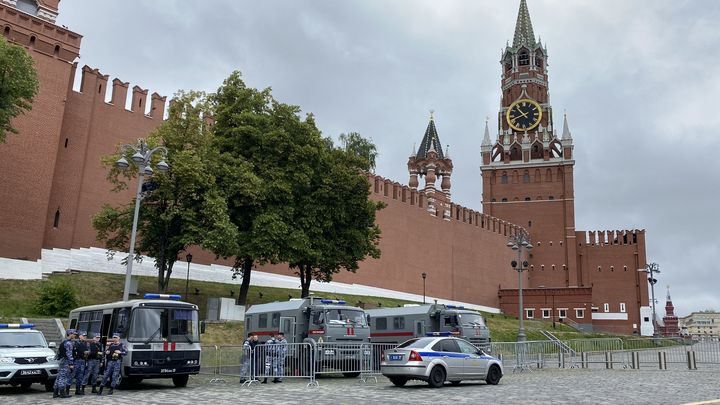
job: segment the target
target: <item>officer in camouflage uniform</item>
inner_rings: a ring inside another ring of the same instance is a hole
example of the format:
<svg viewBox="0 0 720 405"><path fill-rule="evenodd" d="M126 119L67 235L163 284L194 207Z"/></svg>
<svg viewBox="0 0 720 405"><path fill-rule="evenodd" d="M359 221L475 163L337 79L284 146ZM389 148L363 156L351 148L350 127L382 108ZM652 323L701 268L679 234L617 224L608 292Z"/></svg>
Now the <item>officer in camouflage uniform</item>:
<svg viewBox="0 0 720 405"><path fill-rule="evenodd" d="M76 388L75 395L84 395L84 391L82 389L84 377L85 377L86 365L89 353L88 341L86 340L87 334L84 330L78 333L79 339L75 341L73 355L75 361L74 366L73 377L76 382ZM72 384L72 379L70 383Z"/></svg>
<svg viewBox="0 0 720 405"><path fill-rule="evenodd" d="M57 353L56 358L59 362L59 367L57 376L54 385L54 389L53 398L68 398L69 396L66 390L70 385L71 371L74 366L73 349L74 345L72 340L76 332L72 329L68 329L66 333L67 337L62 342Z"/></svg>
<svg viewBox="0 0 720 405"><path fill-rule="evenodd" d="M109 380L111 379L110 391L108 392L109 396L113 394L115 388L119 385L121 376L122 359L127 353L127 352L124 346L120 341L120 335L117 333L113 333L113 340L107 347L105 351L106 365L105 371L100 388L96 395L102 395L103 390Z"/></svg>
<svg viewBox="0 0 720 405"><path fill-rule="evenodd" d="M277 366L276 347L277 341L274 333L270 333L270 339L264 343L263 348L265 352L265 369L264 378L261 384L267 384L267 377L272 370L274 377L277 370ZM277 378L274 378L275 383Z"/></svg>
<svg viewBox="0 0 720 405"><path fill-rule="evenodd" d="M94 333L93 340L88 343L89 352L85 374L83 379L82 388L83 395L86 386L89 382L92 387L92 393L97 393L98 379L100 365L103 355L103 348L100 342L100 333Z"/></svg>

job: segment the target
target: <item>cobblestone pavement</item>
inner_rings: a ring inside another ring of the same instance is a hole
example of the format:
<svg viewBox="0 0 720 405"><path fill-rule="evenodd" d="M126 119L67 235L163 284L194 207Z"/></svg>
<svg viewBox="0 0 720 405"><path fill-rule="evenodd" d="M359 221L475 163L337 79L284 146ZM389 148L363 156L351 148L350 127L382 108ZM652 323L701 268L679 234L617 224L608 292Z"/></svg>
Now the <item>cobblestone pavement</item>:
<svg viewBox="0 0 720 405"><path fill-rule="evenodd" d="M227 377L225 382L211 384L209 376L192 376L187 388L175 389L167 380L149 380L129 390L118 391L112 396L98 397L94 395L53 401L50 393L45 393L41 385L35 385L28 391L0 385L0 404L50 403L183 404L209 403L216 404L242 403L275 404L380 404L463 403L530 404L679 404L720 399L720 370L681 371L677 370L617 370L547 369L540 371L507 374L496 387L474 382L464 383L457 387L448 385L441 389L431 389L419 382L411 382L404 388L393 387L385 378L378 378L378 382L362 383L359 379L319 378L319 387L306 387L306 380L287 381L280 384L254 385L250 388L240 388L236 378Z"/></svg>

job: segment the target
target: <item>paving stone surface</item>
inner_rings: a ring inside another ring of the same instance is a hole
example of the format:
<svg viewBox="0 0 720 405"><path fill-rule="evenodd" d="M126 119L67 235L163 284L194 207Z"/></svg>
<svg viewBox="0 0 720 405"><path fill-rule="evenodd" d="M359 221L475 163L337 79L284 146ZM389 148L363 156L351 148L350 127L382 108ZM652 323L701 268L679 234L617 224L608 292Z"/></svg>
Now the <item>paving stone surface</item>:
<svg viewBox="0 0 720 405"><path fill-rule="evenodd" d="M34 385L28 390L0 385L0 403L7 404L73 403L158 404L226 404L235 403L268 404L439 404L443 403L542 404L679 404L720 399L720 369L691 371L687 370L640 370L545 369L513 373L509 370L497 387L480 382L465 382L458 386L447 385L440 389L430 389L422 382L410 382L403 388L396 388L381 376L376 383L338 377L319 378L319 387L307 387L307 380L287 380L281 384L254 385L249 388L242 388L235 377L222 377L225 381L211 382L211 376L192 376L186 388L177 389L168 380L149 380L128 390L118 390L111 396L88 395L61 400L51 400L51 393L46 393L41 385Z"/></svg>

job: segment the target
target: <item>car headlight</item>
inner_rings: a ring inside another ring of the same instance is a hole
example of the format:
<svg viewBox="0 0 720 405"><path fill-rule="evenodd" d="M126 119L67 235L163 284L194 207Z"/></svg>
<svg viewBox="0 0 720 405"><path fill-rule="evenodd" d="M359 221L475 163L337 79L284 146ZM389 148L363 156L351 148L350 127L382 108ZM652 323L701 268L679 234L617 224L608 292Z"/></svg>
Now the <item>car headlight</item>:
<svg viewBox="0 0 720 405"><path fill-rule="evenodd" d="M47 362L51 362L55 361L55 356L48 356L47 358L46 356Z"/></svg>
<svg viewBox="0 0 720 405"><path fill-rule="evenodd" d="M15 359L12 357L0 357L0 363L14 363Z"/></svg>

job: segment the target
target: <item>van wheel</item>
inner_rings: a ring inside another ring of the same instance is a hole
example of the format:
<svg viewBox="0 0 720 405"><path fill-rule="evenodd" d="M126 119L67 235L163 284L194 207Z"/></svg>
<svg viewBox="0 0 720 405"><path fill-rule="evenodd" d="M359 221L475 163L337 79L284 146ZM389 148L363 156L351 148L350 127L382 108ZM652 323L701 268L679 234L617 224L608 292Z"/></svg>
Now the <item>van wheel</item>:
<svg viewBox="0 0 720 405"><path fill-rule="evenodd" d="M492 365L488 371L486 378L486 383L492 385L497 385L499 382L502 376L500 369L497 365Z"/></svg>
<svg viewBox="0 0 720 405"><path fill-rule="evenodd" d="M407 383L408 379L403 377L391 377L393 378L389 378L393 385L397 386L398 387L403 387Z"/></svg>
<svg viewBox="0 0 720 405"><path fill-rule="evenodd" d="M175 387L186 387L188 382L189 377L190 376L186 374L184 375L177 375L172 377L173 383Z"/></svg>
<svg viewBox="0 0 720 405"><path fill-rule="evenodd" d="M446 378L446 374L444 369L440 366L435 366L431 371L429 376L428 383L431 388L439 388L443 386Z"/></svg>

